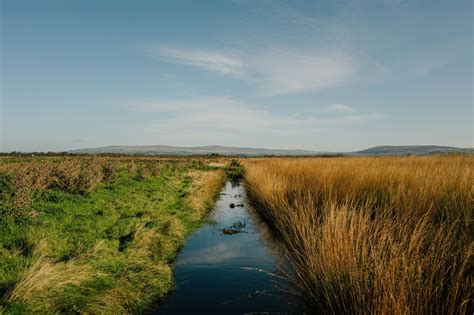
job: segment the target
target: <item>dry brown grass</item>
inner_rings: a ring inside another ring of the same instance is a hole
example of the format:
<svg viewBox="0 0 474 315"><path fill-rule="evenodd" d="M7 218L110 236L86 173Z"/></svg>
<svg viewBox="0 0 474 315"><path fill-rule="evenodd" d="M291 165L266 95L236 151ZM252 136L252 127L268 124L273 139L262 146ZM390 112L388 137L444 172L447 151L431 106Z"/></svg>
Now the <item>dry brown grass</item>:
<svg viewBox="0 0 474 315"><path fill-rule="evenodd" d="M245 161L245 181L250 199L281 240L285 253L292 264L291 277L299 293L311 310L321 310L328 313L392 313L397 314L466 313L473 290L472 260L474 251L473 228L474 191L472 179L474 156L438 156L433 157L335 158L291 159L254 159Z"/></svg>
<svg viewBox="0 0 474 315"><path fill-rule="evenodd" d="M188 174L193 180L193 186L191 187L189 196L187 200L190 206L194 211L190 218L190 219L195 221L202 219L203 213L209 211L211 206L215 203L216 199L225 179L224 170L217 170L219 171L205 172L207 173L193 171Z"/></svg>
<svg viewBox="0 0 474 315"><path fill-rule="evenodd" d="M12 175L16 189L15 200L16 205L20 208L27 206L30 202L29 198L32 191L35 191L48 188L56 188L73 193L85 193L91 189L97 183L103 179L102 169L108 163L104 159L89 157L83 157L79 158L54 158L32 159L21 159L8 163L3 162L8 159L4 157L0 165L0 171Z"/></svg>
<svg viewBox="0 0 474 315"><path fill-rule="evenodd" d="M73 156L67 157L57 156L49 157L0 157L0 173L11 175L15 188L15 203L19 209L27 207L31 202L30 198L31 192L51 188L56 188L66 192L84 194L90 192L99 182L114 182L118 170L125 170L139 178L145 178L159 174L160 170L164 165L173 167L188 161L211 166L225 164L225 159L185 158L139 157L111 157L89 156Z"/></svg>
<svg viewBox="0 0 474 315"><path fill-rule="evenodd" d="M77 264L74 260L58 263L52 261L45 258L41 258L36 261L25 273L22 279L17 283L12 291L9 295L9 300L21 301L30 303L31 307L31 311L42 312L46 309L53 313L62 311L56 307L61 304L60 297L64 290L74 287L79 288L85 281L94 277L94 269L90 266Z"/></svg>

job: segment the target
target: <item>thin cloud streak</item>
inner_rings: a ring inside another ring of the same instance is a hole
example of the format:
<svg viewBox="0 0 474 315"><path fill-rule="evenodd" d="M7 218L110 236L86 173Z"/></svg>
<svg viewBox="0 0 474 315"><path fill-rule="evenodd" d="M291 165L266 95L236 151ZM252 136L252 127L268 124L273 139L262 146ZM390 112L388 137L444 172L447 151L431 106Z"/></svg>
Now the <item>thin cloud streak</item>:
<svg viewBox="0 0 474 315"><path fill-rule="evenodd" d="M189 49L180 49L154 45L146 47L145 51L147 55L155 59L162 60L168 62L193 66L212 72L214 72L225 75L238 75L242 73L243 69L243 63L237 58L219 52Z"/></svg>
<svg viewBox="0 0 474 315"><path fill-rule="evenodd" d="M216 51L208 51L192 49L182 49L152 45L145 50L146 54L152 58L166 62L191 66L203 69L217 74L235 76L251 84L258 94L265 96L274 96L282 94L321 90L339 85L348 80L353 73L358 69L352 57L340 52L319 53L313 52L297 53L287 49L268 48L263 51L254 53L242 52L231 54L226 54Z"/></svg>
<svg viewBox="0 0 474 315"><path fill-rule="evenodd" d="M357 111L353 108L347 105L343 104L331 104L323 108L323 111L327 112L336 113L341 113L345 114L350 113L356 113Z"/></svg>
<svg viewBox="0 0 474 315"><path fill-rule="evenodd" d="M316 107L319 111L309 108L287 115L280 113L273 113L267 110L259 109L254 105L239 101L229 97L213 97L191 100L157 99L134 102L129 107L134 110L151 114L155 113L158 117L153 124L146 127L148 133L157 133L161 135L169 135L186 137L199 135L204 136L212 136L216 134L269 134L273 135L288 134L303 135L316 132L322 127L366 123L376 120L387 118L384 114L371 112L367 113L360 113L348 105L340 106ZM328 107L340 110L331 112L323 111Z"/></svg>
<svg viewBox="0 0 474 315"><path fill-rule="evenodd" d="M253 61L256 71L257 83L265 96L274 96L282 94L321 90L333 87L339 85L348 80L357 68L352 58L337 52L325 54L308 53L304 54L281 50L276 50L258 57Z"/></svg>

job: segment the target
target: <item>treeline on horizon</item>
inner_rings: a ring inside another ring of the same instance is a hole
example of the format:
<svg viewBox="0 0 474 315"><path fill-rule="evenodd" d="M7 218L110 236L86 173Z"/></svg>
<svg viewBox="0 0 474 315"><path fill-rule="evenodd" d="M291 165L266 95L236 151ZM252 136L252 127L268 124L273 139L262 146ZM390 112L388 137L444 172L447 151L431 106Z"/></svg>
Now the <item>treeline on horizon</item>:
<svg viewBox="0 0 474 315"><path fill-rule="evenodd" d="M162 158L170 157L177 158L175 157L184 158L200 158L198 157L207 158L229 158L236 157L240 158L263 157L292 157L296 158L303 157L338 157L347 156L341 153L314 155L274 155L270 154L262 155L233 154L220 154L216 153L202 154L154 154L132 153L73 153L65 151L63 152L55 152L51 151L45 152L31 152L14 151L10 152L0 152L0 156L26 157L45 156L57 157L60 156L74 157L75 156L79 157L86 156L113 157L164 157Z"/></svg>
<svg viewBox="0 0 474 315"><path fill-rule="evenodd" d="M386 157L393 156L397 156L401 157L406 156L458 156L471 155L474 153L466 152L441 152L423 153L414 154L416 153L399 154L395 153L391 154L365 154L343 153L329 153L310 155L284 155L264 154L260 155L238 154L221 154L217 153L199 154L159 154L155 153L151 154L141 153L74 153L65 151L61 152L56 152L52 151L44 152L32 151L34 152L12 151L10 152L0 152L0 156L23 157L75 157L73 156L80 157L94 156L101 157L121 157L125 158L132 157L143 157L150 158L154 157L161 158L250 158L261 157L290 158L308 158L312 157L323 158L351 157L370 156Z"/></svg>

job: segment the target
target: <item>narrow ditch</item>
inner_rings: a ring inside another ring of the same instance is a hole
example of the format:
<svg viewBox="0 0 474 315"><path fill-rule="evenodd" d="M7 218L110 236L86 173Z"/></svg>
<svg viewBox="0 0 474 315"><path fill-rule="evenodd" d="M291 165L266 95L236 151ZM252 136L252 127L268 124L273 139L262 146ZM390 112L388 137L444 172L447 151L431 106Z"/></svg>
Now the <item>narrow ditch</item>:
<svg viewBox="0 0 474 315"><path fill-rule="evenodd" d="M277 260L269 244L265 239L269 234L264 232L262 226L257 223L245 199L245 190L243 186L228 182L223 189L214 210L211 214L212 224L205 224L188 238L187 243L178 256L174 268L174 276L177 287L167 300L151 314L248 314L254 313L277 314L288 314L299 313L299 308L288 293L281 289L285 280L277 275Z"/></svg>

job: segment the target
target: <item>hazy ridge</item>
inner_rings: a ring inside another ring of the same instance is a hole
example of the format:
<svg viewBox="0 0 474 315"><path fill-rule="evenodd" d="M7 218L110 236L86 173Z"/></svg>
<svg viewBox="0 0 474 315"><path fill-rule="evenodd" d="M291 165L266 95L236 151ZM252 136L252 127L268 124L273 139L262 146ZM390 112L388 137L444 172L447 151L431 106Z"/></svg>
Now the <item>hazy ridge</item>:
<svg viewBox="0 0 474 315"><path fill-rule="evenodd" d="M474 153L474 148L460 148L447 146L425 145L411 145L409 146L377 146L367 149L355 152L355 153L359 154L374 155L393 155L416 154L421 155L441 153Z"/></svg>
<svg viewBox="0 0 474 315"><path fill-rule="evenodd" d="M183 156L190 155L206 155L213 154L233 156L296 156L306 156L329 155L339 154L350 155L404 155L409 154L422 155L440 153L474 153L474 148L461 148L445 146L425 145L397 146L376 146L364 150L352 152L326 152L306 150L273 149L241 147L219 146L220 145L204 146L186 147L159 145L147 145L143 146L112 146L93 148L85 148L68 151L71 153L78 154L118 154L161 155L179 155Z"/></svg>

